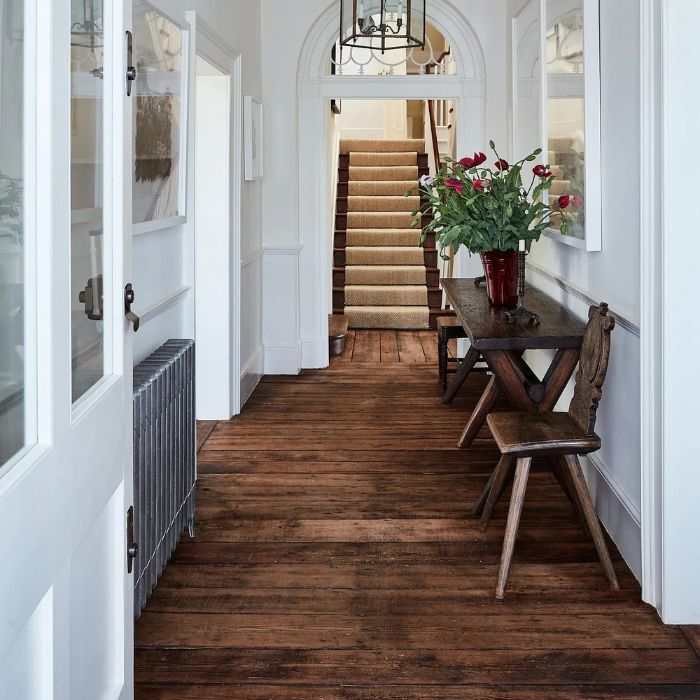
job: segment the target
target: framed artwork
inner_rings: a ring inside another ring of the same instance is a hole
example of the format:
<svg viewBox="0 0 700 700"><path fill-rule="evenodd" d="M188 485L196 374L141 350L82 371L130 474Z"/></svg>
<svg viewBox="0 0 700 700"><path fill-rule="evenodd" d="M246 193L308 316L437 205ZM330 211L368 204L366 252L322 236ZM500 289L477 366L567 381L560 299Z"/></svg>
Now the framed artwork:
<svg viewBox="0 0 700 700"><path fill-rule="evenodd" d="M245 181L261 180L263 176L263 116L262 103L247 95L244 99L244 165Z"/></svg>
<svg viewBox="0 0 700 700"><path fill-rule="evenodd" d="M567 214L566 227L554 226L546 232L548 236L564 244L590 251L599 251L602 247L602 176L600 164L601 143L600 128L600 77L599 0L541 0L541 121L545 158L556 178L549 196L553 205L564 209Z"/></svg>
<svg viewBox="0 0 700 700"><path fill-rule="evenodd" d="M134 127L134 162L133 195L134 225L147 224L186 216L186 176L188 85L188 31L163 14L146 0L134 2L133 23L133 41L134 60L138 76L135 84Z"/></svg>

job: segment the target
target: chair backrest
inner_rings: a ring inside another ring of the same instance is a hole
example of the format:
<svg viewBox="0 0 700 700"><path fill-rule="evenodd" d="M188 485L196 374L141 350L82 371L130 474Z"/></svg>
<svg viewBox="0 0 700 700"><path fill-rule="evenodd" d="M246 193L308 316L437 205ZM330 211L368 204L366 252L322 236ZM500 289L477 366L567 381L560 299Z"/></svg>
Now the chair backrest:
<svg viewBox="0 0 700 700"><path fill-rule="evenodd" d="M589 308L589 320L584 338L579 365L575 380L575 389L568 413L581 429L588 435L594 435L597 409L602 395L602 388L607 372L610 349L610 334L615 325L615 318L608 316L608 304L602 304Z"/></svg>

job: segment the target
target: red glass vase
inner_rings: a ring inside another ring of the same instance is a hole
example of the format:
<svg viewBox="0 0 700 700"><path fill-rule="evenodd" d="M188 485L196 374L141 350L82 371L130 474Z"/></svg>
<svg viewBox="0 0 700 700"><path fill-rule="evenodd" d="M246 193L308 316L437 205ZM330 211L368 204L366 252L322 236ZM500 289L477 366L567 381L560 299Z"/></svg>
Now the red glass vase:
<svg viewBox="0 0 700 700"><path fill-rule="evenodd" d="M518 300L519 264L517 251L506 251L494 250L481 255L487 283L487 292L490 302L495 306L513 308L517 306Z"/></svg>

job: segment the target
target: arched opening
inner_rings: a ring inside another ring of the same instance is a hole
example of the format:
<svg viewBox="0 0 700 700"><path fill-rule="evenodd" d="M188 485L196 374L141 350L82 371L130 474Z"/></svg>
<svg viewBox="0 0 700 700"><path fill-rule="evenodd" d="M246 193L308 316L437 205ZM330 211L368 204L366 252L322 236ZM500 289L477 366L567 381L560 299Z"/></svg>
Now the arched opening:
<svg viewBox="0 0 700 700"><path fill-rule="evenodd" d="M299 327L301 343L301 367L319 368L328 366L328 318L332 311L332 240L329 229L329 213L334 194L334 182L329 154L329 117L331 100L449 100L454 102L457 116L455 148L459 151L484 140L485 106L485 68L482 47L469 22L450 1L433 6L427 20L450 49L449 69L432 74L420 71L420 61L405 60L403 64L412 63L413 69L399 73L378 61L375 75L359 72L359 65L354 75L331 69L342 61L331 61L331 52L338 38L337 6L333 5L321 15L308 34L300 59L298 76L299 220ZM466 273L469 262L461 258L456 261L456 273Z"/></svg>

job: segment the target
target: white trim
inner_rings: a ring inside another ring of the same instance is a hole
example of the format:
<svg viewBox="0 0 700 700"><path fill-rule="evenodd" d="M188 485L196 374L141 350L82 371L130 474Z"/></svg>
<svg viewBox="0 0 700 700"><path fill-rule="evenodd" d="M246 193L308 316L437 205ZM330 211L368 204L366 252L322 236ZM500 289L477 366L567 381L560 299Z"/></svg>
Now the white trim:
<svg viewBox="0 0 700 700"><path fill-rule="evenodd" d="M181 287L165 295L141 308L139 315L141 320L141 324L144 325L170 308L181 301L184 296L191 290L191 286L181 286Z"/></svg>
<svg viewBox="0 0 700 700"><path fill-rule="evenodd" d="M548 230L544 233L559 243L590 252L602 251L602 174L600 166L602 149L601 128L600 8L600 0L581 0L558 0L557 4L564 7L558 10L560 16L582 7L584 20L584 101L585 163L585 209L586 213L585 240L559 234L554 230ZM549 140L547 119L550 93L546 59L547 53L546 37L548 29L548 11L552 8L552 0L540 0L541 38L540 70L541 74L541 96L542 144L547 145Z"/></svg>
<svg viewBox="0 0 700 700"><path fill-rule="evenodd" d="M640 238L640 278L642 282L640 290L641 338L640 346L641 442L641 495L642 593L644 601L659 608L662 600L662 572L663 564L662 531L663 523L662 502L663 498L662 447L662 411L663 387L661 378L663 323L662 309L663 263L661 205L658 184L658 172L662 145L660 103L661 77L660 73L661 21L659 0L642 0L640 5L641 21L641 109L641 162L645 164L640 173L641 189Z"/></svg>
<svg viewBox="0 0 700 700"><path fill-rule="evenodd" d="M241 408L241 325L242 271L243 263L241 255L242 225L241 221L243 169L241 152L243 128L242 118L243 98L242 55L225 40L194 11L188 11L187 16L194 38L194 53L213 65L225 75L229 77L231 127L230 140L231 169L230 178L231 189L229 206L230 214L230 254L231 258L230 281L231 288L230 299L232 320L230 330L232 378L231 415L237 415ZM198 238L193 236L195 243L195 256ZM194 294L198 293L195 279Z"/></svg>
<svg viewBox="0 0 700 700"><path fill-rule="evenodd" d="M175 232L175 227L183 225L187 223L187 217L183 215L164 219L158 219L151 221L135 223L132 228L134 238L135 237L157 232L167 229L171 232Z"/></svg>
<svg viewBox="0 0 700 700"><path fill-rule="evenodd" d="M265 255L297 255L302 251L303 247L302 245L293 245L289 246L285 245L267 245L262 248Z"/></svg>
<svg viewBox="0 0 700 700"><path fill-rule="evenodd" d="M255 350L243 367L240 378L241 386L241 402L243 406L246 403L261 380L263 376L264 362L264 349L261 344Z"/></svg>
<svg viewBox="0 0 700 700"><path fill-rule="evenodd" d="M264 252L264 248L259 248L259 249L249 254L242 258L241 263L241 268L243 269L262 259Z"/></svg>
<svg viewBox="0 0 700 700"><path fill-rule="evenodd" d="M285 345L276 345L264 344L264 375L298 375L301 367L302 353L301 344Z"/></svg>
<svg viewBox="0 0 700 700"><path fill-rule="evenodd" d="M553 272L535 264L528 262L527 269L535 273L546 280L550 283L565 291L589 306L600 304L602 300L594 298L577 286L567 280L563 279ZM618 312L614 309L610 309L610 315L613 316L621 327L638 337L640 336L640 328L638 324Z"/></svg>

